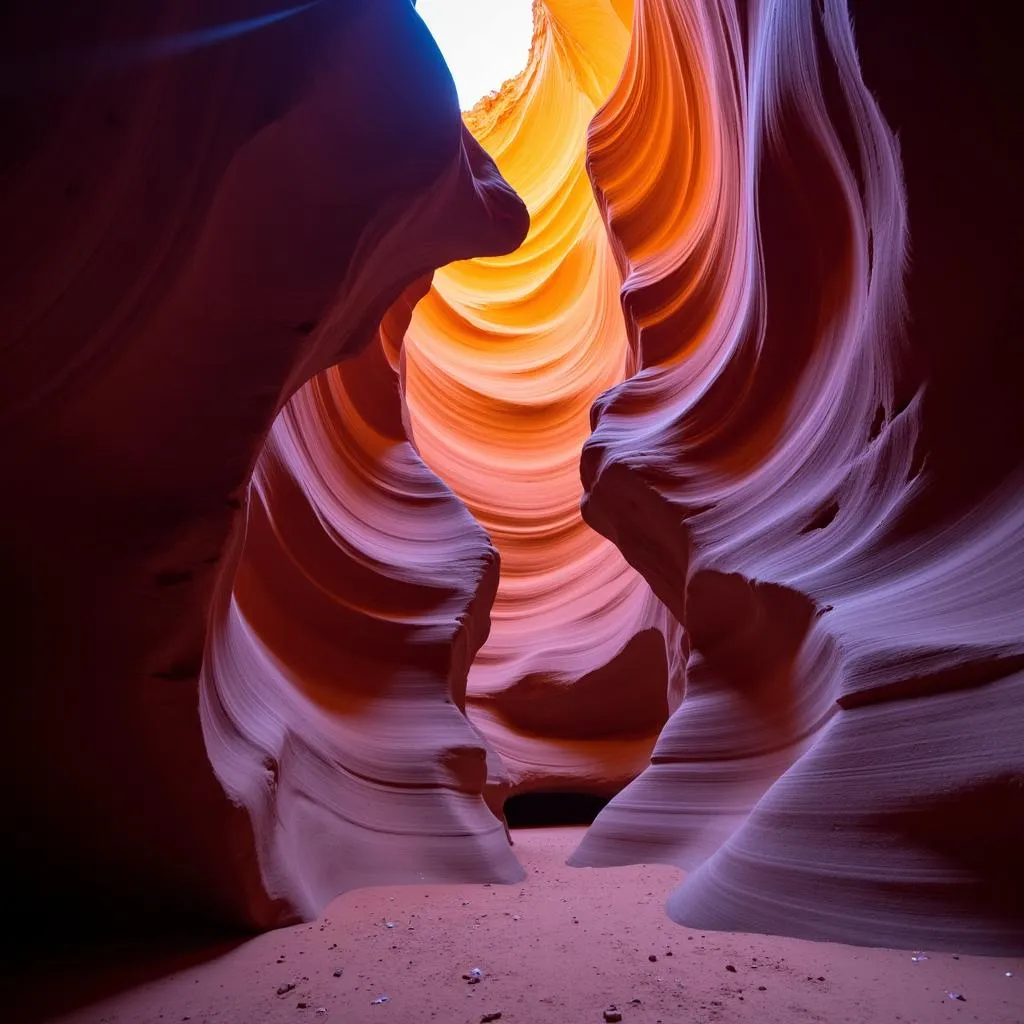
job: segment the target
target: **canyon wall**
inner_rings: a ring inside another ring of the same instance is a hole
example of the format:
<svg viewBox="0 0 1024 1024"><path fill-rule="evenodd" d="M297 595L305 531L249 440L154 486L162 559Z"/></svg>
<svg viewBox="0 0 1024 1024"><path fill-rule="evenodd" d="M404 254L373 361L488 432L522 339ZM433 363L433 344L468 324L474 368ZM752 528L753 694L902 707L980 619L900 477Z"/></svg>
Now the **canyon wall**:
<svg viewBox="0 0 1024 1024"><path fill-rule="evenodd" d="M573 857L574 864L601 865L657 859L691 872L667 905L672 918L695 927L770 932L857 943L989 951L1022 947L1024 892L1012 866L1024 857L1024 717L1024 518L1020 403L1014 399L1019 302L1004 266L1020 204L1009 188L996 112L1004 101L982 67L937 70L952 37L899 8L867 18L857 38L897 101L881 109L861 77L851 23L844 3L679 4L669 0L638 0L633 44L624 78L591 127L590 168L623 276L623 305L639 372L600 398L582 461L585 519L618 545L684 627L685 696L656 743L650 766L604 810ZM969 151L988 188L1008 201L979 229L980 212L960 210L942 161ZM964 90L973 97L966 125L944 101ZM643 42L669 36L679 47L669 55Z"/></svg>
<svg viewBox="0 0 1024 1024"><path fill-rule="evenodd" d="M521 874L500 817L508 794L551 789L616 794L572 858L581 865L667 860L691 872L668 908L684 924L868 943L1020 953L1024 934L1024 747L1024 531L1019 272L1021 162L1012 137L1012 38L986 12L921 10L902 0L850 13L840 0L549 0L538 4L529 66L464 118L444 63L408 0L322 0L285 9L257 0L165 0L160 4L12 5L0 14L5 147L0 171L4 377L0 378L0 550L11 608L4 620L9 700L2 739L13 761L2 862L19 911L103 920L182 916L263 927L314 914L346 888L396 881L517 880Z"/></svg>
<svg viewBox="0 0 1024 1024"><path fill-rule="evenodd" d="M601 0L549 0L535 5L534 41L526 69L466 114L466 123L531 212L531 229L520 249L505 257L465 261L440 269L427 296L417 306L406 338L405 391L411 437L424 459L449 484L490 536L501 557L501 575L491 615L492 631L470 668L466 712L499 754L505 775L491 784L509 793L549 790L614 794L644 767L668 712L666 695L681 666L666 654L677 626L643 580L614 546L582 522L579 453L590 432L590 408L599 395L632 372L632 358L618 298L620 282L611 246L586 171L587 126L620 77L630 39L630 5Z"/></svg>
<svg viewBox="0 0 1024 1024"><path fill-rule="evenodd" d="M370 879L391 880L420 831L435 839L416 847L416 873L505 878L519 875L500 824L482 803L484 745L457 710L468 664L484 637L497 568L490 543L392 429L399 396L380 387L381 408L338 428L334 411L354 380L363 389L378 371L371 362L305 386L314 376L379 340L378 324L403 291L452 258L515 249L528 228L527 212L460 124L454 87L434 43L407 0L307 4L284 12L267 2L16 6L3 14L5 137L2 198L4 366L0 383L3 565L12 611L4 620L8 675L4 744L13 762L3 859L18 910L106 921L154 912L265 925L313 913L335 892ZM364 479L353 442L349 464L304 478L314 444L337 452L343 434L391 461L393 480ZM423 533L372 560L388 533L386 489L404 486ZM344 851L367 801L405 837L371 852ZM335 712L359 707L370 691L393 713L387 736L353 716L344 730ZM369 494L378 501L361 533L359 519L331 520L339 504ZM317 622L337 611L320 646L306 643ZM282 575L273 593L256 576L268 565ZM316 559L319 577L302 576L305 556ZM416 556L415 574L403 577L403 558ZM350 798L352 820L334 812ZM306 628L286 641L287 622Z"/></svg>

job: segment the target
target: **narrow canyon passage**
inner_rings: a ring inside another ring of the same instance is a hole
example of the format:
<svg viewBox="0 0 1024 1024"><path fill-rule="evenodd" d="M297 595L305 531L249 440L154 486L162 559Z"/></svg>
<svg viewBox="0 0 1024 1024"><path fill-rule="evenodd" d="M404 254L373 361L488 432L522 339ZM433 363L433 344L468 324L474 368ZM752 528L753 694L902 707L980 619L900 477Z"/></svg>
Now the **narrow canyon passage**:
<svg viewBox="0 0 1024 1024"><path fill-rule="evenodd" d="M0 354L0 568L10 610L0 620L8 684L0 740L11 767L0 856L12 928L75 936L266 933L205 965L105 1006L102 1015L129 1022L171 1009L213 1023L342 1013L353 1020L502 1012L501 1021L588 1022L614 1002L628 1020L667 1024L684 1004L699 1019L847 1019L1015 1020L1024 932L1024 405L1020 401L1022 159L1014 132L1015 39L984 9L922 11L912 0L536 0L493 95L454 82L441 50L410 0L170 0L25 3L0 11ZM382 903L445 908L397 942L378 918ZM560 804L590 827L509 833ZM764 956L780 980L749 985ZM295 955L319 966L278 980ZM460 972L477 964L488 977L467 987Z"/></svg>
<svg viewBox="0 0 1024 1024"><path fill-rule="evenodd" d="M611 798L570 860L579 867L662 861L692 872L668 906L679 923L845 941L995 951L1017 948L1022 892L1011 865L1019 845L1021 756L1008 715L1024 661L1024 638L1014 620L1024 524L1012 479L966 516L940 499L929 454L938 437L926 415L927 385L907 358L909 213L900 145L862 76L846 7L766 2L743 12L672 1L547 0L533 4L534 32L526 67L463 115L461 159L436 181L418 218L430 217L451 188L480 197L490 251L410 278L361 352L312 378L281 411L253 474L244 543L215 600L201 683L204 738L228 796L251 812L262 874L307 917L340 890L424 873L430 881L514 881L522 871L503 836L502 805L510 795L553 790ZM980 815L988 868L949 836L966 803L1012 811ZM310 335L319 343L343 331L359 280ZM954 588L962 563L987 566L966 616ZM949 752L963 722L985 740L970 756ZM411 261L414 252L387 232L378 260ZM920 751L912 777L902 770L905 744ZM883 723L870 759L859 747ZM910 888L920 901L908 916L902 893Z"/></svg>
<svg viewBox="0 0 1024 1024"><path fill-rule="evenodd" d="M532 226L522 245L509 255L455 263L436 271L431 289L416 307L404 341L403 378L411 439L424 460L455 493L487 532L501 559L489 636L471 664L467 686L467 715L495 749L512 791L582 787L611 795L643 770L666 715L667 672L660 603L614 545L587 526L581 517L580 455L591 430L590 409L599 396L622 381L633 363L619 301L620 275L586 170L588 128L619 80L629 47L630 5L557 1L533 4L533 44L525 68L463 115L468 128L527 206ZM495 27L481 23L477 46L487 47Z"/></svg>

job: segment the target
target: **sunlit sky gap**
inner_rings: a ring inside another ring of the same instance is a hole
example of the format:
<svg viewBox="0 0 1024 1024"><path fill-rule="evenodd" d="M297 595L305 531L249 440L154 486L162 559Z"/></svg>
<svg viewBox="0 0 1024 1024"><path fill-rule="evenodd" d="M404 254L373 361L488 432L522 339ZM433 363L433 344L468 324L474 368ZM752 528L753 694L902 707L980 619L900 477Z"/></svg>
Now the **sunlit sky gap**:
<svg viewBox="0 0 1024 1024"><path fill-rule="evenodd" d="M453 75L462 111L470 110L480 98L498 89L504 81L518 74L526 66L532 37L532 0L418 0L416 8L433 35Z"/></svg>

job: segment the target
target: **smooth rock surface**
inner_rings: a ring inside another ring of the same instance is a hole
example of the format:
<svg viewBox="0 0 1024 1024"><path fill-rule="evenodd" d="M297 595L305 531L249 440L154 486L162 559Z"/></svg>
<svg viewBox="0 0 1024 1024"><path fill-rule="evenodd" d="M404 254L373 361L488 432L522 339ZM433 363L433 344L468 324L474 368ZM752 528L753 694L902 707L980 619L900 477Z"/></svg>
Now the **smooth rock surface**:
<svg viewBox="0 0 1024 1024"><path fill-rule="evenodd" d="M939 139L907 118L913 103L935 105L903 77L886 78L879 106L862 76L846 4L787 2L732 6L648 0L635 8L639 23L623 79L591 128L590 169L624 276L623 303L640 372L600 398L582 461L585 519L616 543L684 627L685 694L656 743L650 767L603 811L572 858L577 865L663 860L694 872L669 901L669 914L688 926L756 930L847 942L1019 951L1024 943L1021 886L1009 865L1024 860L1024 748L1016 739L1024 725L1018 692L1024 660L1024 521L1020 406L997 374L1002 339L980 323L970 331L971 356L953 325L964 313L958 263L916 256L914 210L928 238ZM898 59L886 26L905 17L900 5L857 25L861 52L876 54L875 69ZM987 367L953 392L919 367L964 367L970 359ZM915 54L938 60L952 41L932 26L915 35ZM887 90L903 100L899 142L884 115ZM991 265L1007 253L995 226L993 246L977 258ZM988 136L988 179L1001 174L997 141ZM643 43L671 35L680 48L671 56ZM993 291L985 303L1011 317L1008 299ZM971 443L984 450L975 479L968 468ZM946 229L969 249L966 226L947 222ZM993 82L979 71L970 88L983 96ZM625 140L646 137L643 159Z"/></svg>
<svg viewBox="0 0 1024 1024"><path fill-rule="evenodd" d="M578 866L665 862L691 872L667 906L685 926L994 954L1024 949L1024 683L1024 405L1021 401L1020 192L1015 38L986 10L799 0L543 0L528 68L461 120L442 58L408 0L324 0L283 9L264 0L8 4L0 15L3 156L0 160L0 475L7 700L0 739L11 765L0 860L16 915L101 924L205 918L258 929L317 915L339 892L395 882L512 881L522 874L501 817L507 795L552 790L615 796L571 856ZM595 990L594 1013L622 996Z"/></svg>

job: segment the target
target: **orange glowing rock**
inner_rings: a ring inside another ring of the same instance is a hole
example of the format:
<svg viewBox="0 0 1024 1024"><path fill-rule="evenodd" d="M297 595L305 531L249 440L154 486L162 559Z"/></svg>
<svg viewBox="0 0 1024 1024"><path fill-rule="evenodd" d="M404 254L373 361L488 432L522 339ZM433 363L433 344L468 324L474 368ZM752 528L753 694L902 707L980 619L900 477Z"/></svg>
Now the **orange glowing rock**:
<svg viewBox="0 0 1024 1024"><path fill-rule="evenodd" d="M981 9L862 4L856 45L845 0L537 0L529 66L460 121L452 81L409 0L303 3L277 13L236 0L234 21L212 25L208 0L25 3L4 12L0 84L10 105L0 197L4 374L0 376L0 552L14 609L4 620L9 685L0 745L16 768L6 801L2 870L24 911L182 915L264 926L313 915L345 888L409 879L514 881L521 873L500 817L507 794L552 789L616 794L573 856L581 866L667 860L691 871L668 905L673 919L703 927L980 952L1021 952L1024 773L1024 534L1019 347L1019 154L1008 145L1016 39L1001 40Z"/></svg>
<svg viewBox="0 0 1024 1024"><path fill-rule="evenodd" d="M437 272L429 295L416 307L406 339L405 385L412 441L426 462L449 484L490 536L501 557L501 576L491 618L491 633L470 671L467 705L470 716L499 752L512 787L613 791L641 768L664 718L668 671L661 631L668 628L663 608L615 547L585 526L580 515L579 453L590 432L590 408L601 393L622 381L632 364L619 301L620 276L586 172L587 127L620 75L629 44L631 5L600 0L554 0L535 6L535 37L527 68L466 115L465 122L531 211L531 229L524 244L511 255L456 263Z"/></svg>

